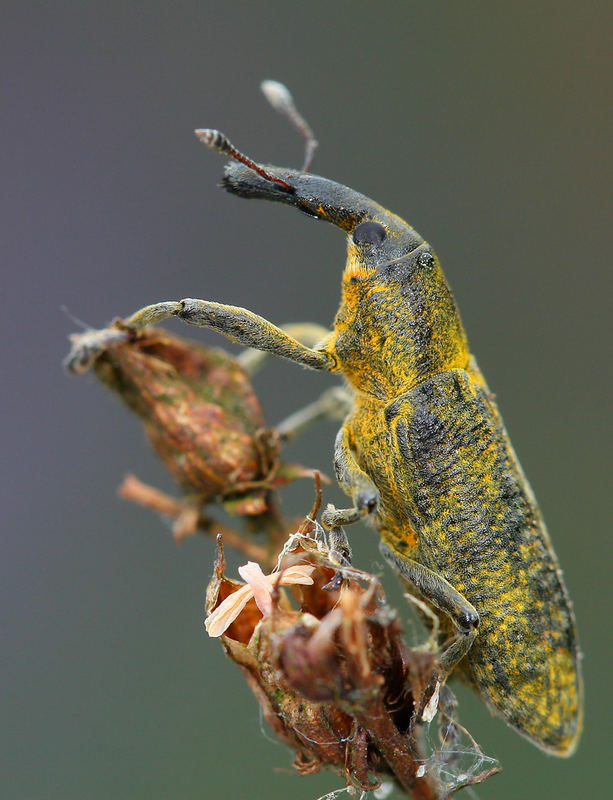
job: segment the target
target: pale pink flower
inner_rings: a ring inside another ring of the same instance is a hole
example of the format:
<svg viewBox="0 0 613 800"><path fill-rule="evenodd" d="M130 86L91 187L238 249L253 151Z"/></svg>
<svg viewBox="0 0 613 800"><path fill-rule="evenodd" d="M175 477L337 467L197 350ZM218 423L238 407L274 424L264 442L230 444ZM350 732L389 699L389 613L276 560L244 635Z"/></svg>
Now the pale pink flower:
<svg viewBox="0 0 613 800"><path fill-rule="evenodd" d="M265 575L258 564L254 562L248 562L245 566L239 567L238 572L247 583L226 598L205 620L205 628L211 637L221 636L238 616L250 599L254 598L257 605L263 615L271 614L272 610L272 596L274 587L278 585L312 585L314 581L311 575L315 568L311 565L298 565L292 566L280 572Z"/></svg>

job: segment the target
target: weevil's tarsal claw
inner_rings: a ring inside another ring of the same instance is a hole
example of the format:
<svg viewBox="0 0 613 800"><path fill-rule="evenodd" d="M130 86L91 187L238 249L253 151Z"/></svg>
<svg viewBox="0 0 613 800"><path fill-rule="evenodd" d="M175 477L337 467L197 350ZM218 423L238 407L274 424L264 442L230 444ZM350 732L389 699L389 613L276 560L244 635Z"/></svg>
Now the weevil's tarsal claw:
<svg viewBox="0 0 613 800"><path fill-rule="evenodd" d="M92 367L97 358L110 347L129 340L138 330L158 323L165 319L178 314L183 308L182 303L175 301L166 301L145 307L126 319L116 319L110 327L98 330L90 329L70 336L71 350L63 362L64 367L69 373L80 374L85 372Z"/></svg>
<svg viewBox="0 0 613 800"><path fill-rule="evenodd" d="M130 332L117 327L112 327L99 330L92 329L79 333L70 335L71 350L64 360L63 365L67 372L74 374L82 374L91 368L98 357L109 347L125 341L131 336Z"/></svg>
<svg viewBox="0 0 613 800"><path fill-rule="evenodd" d="M176 301L165 301L145 307L126 319L116 319L111 327L99 330L91 329L70 336L71 350L62 363L67 371L74 374L81 374L91 368L98 357L110 347L129 340L138 331L146 327L154 325L182 311L183 305Z"/></svg>

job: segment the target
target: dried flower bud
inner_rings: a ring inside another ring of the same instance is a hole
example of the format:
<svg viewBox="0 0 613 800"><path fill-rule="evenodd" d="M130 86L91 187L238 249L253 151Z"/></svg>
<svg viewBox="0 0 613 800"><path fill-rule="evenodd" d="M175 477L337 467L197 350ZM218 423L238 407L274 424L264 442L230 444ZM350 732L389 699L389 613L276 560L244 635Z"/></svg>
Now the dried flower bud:
<svg viewBox="0 0 613 800"><path fill-rule="evenodd" d="M321 545L305 535L292 536L282 553L278 570L268 577L252 565L243 573L249 582L244 585L224 577L225 562L220 537L215 571L207 590L207 629L215 628L229 657L239 665L276 735L295 752L294 767L303 774L329 768L342 776L347 785L366 792L377 788L388 776L409 795L422 800L449 797L459 786L477 782L496 770L495 763L483 755L475 744L470 751L472 767L457 769L446 759L444 780L442 774L443 757L439 754L425 756L417 711L425 705L431 718L436 713L437 701L423 702L436 667L435 655L425 650L412 650L403 642L397 616L386 604L380 586L373 576L352 569L344 570L345 584L338 590L327 589L338 568ZM296 610L282 587L292 582ZM268 599L261 603L255 602L259 591ZM225 616L228 608L235 608L230 616Z"/></svg>

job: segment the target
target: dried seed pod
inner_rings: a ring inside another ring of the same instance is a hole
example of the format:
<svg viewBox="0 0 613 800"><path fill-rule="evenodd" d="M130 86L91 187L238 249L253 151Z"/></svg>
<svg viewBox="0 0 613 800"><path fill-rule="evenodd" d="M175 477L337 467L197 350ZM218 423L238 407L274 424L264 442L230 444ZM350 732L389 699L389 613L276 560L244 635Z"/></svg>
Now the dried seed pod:
<svg viewBox="0 0 613 800"><path fill-rule="evenodd" d="M278 571L269 576L260 575L245 585L224 577L225 563L220 539L215 571L207 591L206 611L215 618L216 635L221 632L216 608L232 606L235 593L241 609L230 617L220 639L228 656L240 667L275 734L295 752L294 767L303 774L330 768L343 777L347 785L368 792L390 778L417 800L438 800L450 796L459 786L480 781L498 768L474 745L472 763L488 765L491 769L454 774L453 765L447 765L445 781L441 777L441 757L425 755L420 737L417 713L436 664L434 654L406 647L396 615L387 605L374 576L348 568L343 588L333 591L326 589L338 569L319 542L305 536L293 536L281 557ZM272 608L264 614L254 598L262 581L274 587ZM284 593L285 572L291 572L297 611Z"/></svg>
<svg viewBox="0 0 613 800"><path fill-rule="evenodd" d="M83 334L94 343L87 351L97 352L92 364L98 378L120 397L142 419L149 442L185 492L196 499L201 506L220 499L231 513L248 516L263 514L267 508L267 495L271 489L302 475L312 475L311 471L280 462L279 438L274 430L266 428L260 405L247 375L237 360L221 349L204 347L157 328L126 332L119 327ZM83 349L78 336L73 338L73 353ZM109 331L117 331L124 335L110 336Z"/></svg>

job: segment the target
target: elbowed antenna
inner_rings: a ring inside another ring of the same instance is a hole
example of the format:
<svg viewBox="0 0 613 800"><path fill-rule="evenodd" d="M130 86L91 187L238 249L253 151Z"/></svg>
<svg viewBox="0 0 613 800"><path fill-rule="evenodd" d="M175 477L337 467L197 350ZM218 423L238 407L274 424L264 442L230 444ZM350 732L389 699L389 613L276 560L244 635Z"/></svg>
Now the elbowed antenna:
<svg viewBox="0 0 613 800"><path fill-rule="evenodd" d="M315 138L313 130L297 108L292 95L288 88L283 83L273 80L264 80L260 85L261 90L272 107L288 119L305 139L305 159L301 171L305 172L309 170L318 142Z"/></svg>
<svg viewBox="0 0 613 800"><path fill-rule="evenodd" d="M229 156L233 159L245 165L254 171L263 178L268 181L276 183L283 187L284 190L290 193L294 192L293 187L288 183L282 179L277 177L270 172L259 165L236 148L222 132L214 129L196 129L195 133L199 140L208 147Z"/></svg>
<svg viewBox="0 0 613 800"><path fill-rule="evenodd" d="M305 159L301 172L307 172L309 168L318 143L310 126L298 110L291 94L285 85L277 81L266 80L261 83L261 89L271 106L289 120L305 139ZM199 140L208 147L223 153L248 167L266 180L277 184L289 193L294 193L294 187L248 157L236 148L222 132L214 129L196 129L195 133Z"/></svg>

